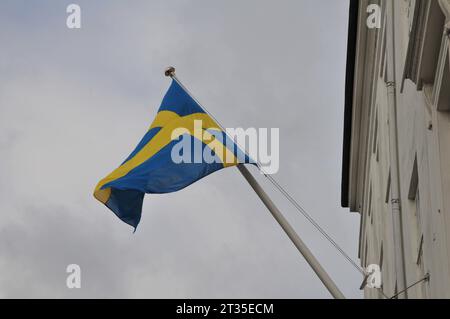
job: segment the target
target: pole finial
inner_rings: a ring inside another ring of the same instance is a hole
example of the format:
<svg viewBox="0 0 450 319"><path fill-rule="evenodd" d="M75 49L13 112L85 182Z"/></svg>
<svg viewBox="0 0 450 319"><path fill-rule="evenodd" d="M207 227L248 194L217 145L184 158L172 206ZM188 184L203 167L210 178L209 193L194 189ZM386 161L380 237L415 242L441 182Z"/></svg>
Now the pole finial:
<svg viewBox="0 0 450 319"><path fill-rule="evenodd" d="M170 66L166 68L165 72L165 76L169 77L173 77L175 74L175 68L172 66Z"/></svg>

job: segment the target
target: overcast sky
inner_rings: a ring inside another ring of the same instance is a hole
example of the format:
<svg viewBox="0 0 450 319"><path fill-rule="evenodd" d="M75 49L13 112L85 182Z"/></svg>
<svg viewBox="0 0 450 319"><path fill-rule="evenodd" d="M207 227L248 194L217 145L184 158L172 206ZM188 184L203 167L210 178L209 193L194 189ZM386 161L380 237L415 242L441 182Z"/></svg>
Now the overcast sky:
<svg viewBox="0 0 450 319"><path fill-rule="evenodd" d="M66 8L70 1L37 1L1 0L0 5L0 148L0 297L77 298L81 297L198 298L330 298L329 294L235 167L222 170L177 193L162 195L146 195L141 223L136 233L91 196L96 183L125 159L146 131L171 81L162 75L165 66L174 65L180 78L203 104L227 127L280 128L280 171L275 176L356 261L360 217L340 207L340 194L345 68L348 14L348 0L236 1L99 1L73 1L81 6L82 29L72 31L66 27ZM360 276L274 188L251 167L256 176L347 297L359 298ZM66 266L73 263L80 264L82 273L82 289L67 289L66 284Z"/></svg>

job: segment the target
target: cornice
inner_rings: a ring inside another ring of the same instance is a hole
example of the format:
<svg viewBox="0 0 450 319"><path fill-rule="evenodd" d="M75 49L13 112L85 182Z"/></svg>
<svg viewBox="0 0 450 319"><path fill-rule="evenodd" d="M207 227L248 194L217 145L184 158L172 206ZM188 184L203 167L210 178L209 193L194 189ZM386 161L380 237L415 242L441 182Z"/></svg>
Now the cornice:
<svg viewBox="0 0 450 319"><path fill-rule="evenodd" d="M446 20L449 21L450 19L450 0L439 0L439 2L440 6L446 17Z"/></svg>

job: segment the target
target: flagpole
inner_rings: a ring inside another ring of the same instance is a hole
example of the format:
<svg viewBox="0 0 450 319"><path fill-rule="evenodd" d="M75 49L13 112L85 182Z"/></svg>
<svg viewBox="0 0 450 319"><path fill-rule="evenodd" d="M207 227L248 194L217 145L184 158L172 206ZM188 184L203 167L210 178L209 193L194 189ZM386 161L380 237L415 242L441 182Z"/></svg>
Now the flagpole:
<svg viewBox="0 0 450 319"><path fill-rule="evenodd" d="M238 169L273 216L291 240L313 270L328 290L335 299L345 299L345 297L331 278L292 227L283 215L257 181L244 165L241 164L237 166ZM172 78L181 84L175 75L175 68L170 67L165 70L165 75ZM187 90L185 91L195 100Z"/></svg>
<svg viewBox="0 0 450 319"><path fill-rule="evenodd" d="M314 271L333 297L336 299L345 299L345 297L318 261L298 235L280 211L275 205L268 195L245 166L241 164L237 166L238 169L259 197L275 219L279 224Z"/></svg>

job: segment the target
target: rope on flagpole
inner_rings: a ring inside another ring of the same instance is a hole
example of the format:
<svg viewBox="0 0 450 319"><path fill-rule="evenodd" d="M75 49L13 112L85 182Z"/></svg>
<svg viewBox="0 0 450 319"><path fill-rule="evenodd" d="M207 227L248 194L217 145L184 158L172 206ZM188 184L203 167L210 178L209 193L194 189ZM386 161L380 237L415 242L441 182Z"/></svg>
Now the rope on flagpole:
<svg viewBox="0 0 450 319"><path fill-rule="evenodd" d="M318 231L324 236L326 240L330 242L333 247L359 272L363 275L367 274L339 245L313 218L286 190L286 189L279 184L271 175L266 173L259 161L257 160L257 165L259 170L261 171L265 178L267 178L275 187ZM176 76L174 67L168 67L165 71L165 75L172 78L175 81L187 92L196 103L202 107L205 111L217 124L231 140L233 140L228 134L225 129L217 119L195 98L192 94L181 82ZM248 155L247 151L239 145L237 141L235 142L239 148L240 148Z"/></svg>

